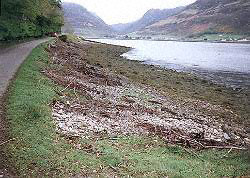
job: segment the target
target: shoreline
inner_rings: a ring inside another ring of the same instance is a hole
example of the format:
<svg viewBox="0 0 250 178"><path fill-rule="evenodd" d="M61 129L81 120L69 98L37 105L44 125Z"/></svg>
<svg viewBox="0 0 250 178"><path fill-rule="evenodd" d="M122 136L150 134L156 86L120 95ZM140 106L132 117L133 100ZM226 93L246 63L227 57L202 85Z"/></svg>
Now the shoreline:
<svg viewBox="0 0 250 178"><path fill-rule="evenodd" d="M194 76L160 69L154 66L149 66L136 61L130 61L119 56L130 48L83 41L73 38L64 42L58 39L41 45L34 50L20 68L9 90L8 103L6 107L8 120L10 124L10 136L17 139L7 143L5 151L10 158L10 162L16 168L19 175L35 177L56 176L66 177L75 176L114 176L121 177L128 175L137 177L182 176L187 177L210 176L214 177L244 175L248 174L244 137L244 129L235 123L238 117L230 108L214 103L209 103L206 99L212 99L221 95L230 96L225 94L224 88L216 87ZM210 94L208 98L197 98ZM217 160L218 156L226 158ZM240 170L235 174L235 168ZM141 170L141 165L146 168ZM231 157L222 156L226 154ZM236 137L239 133L243 134Z"/></svg>
<svg viewBox="0 0 250 178"><path fill-rule="evenodd" d="M121 56L120 58L128 63L128 69L130 65L141 66L143 66L144 70L149 70L153 69L153 71L157 71L157 70L165 72L168 74L177 76L170 80L177 80L177 84L169 88L181 87L177 95L183 96L185 97L191 94L185 94L179 93L183 90L179 83L185 85L182 87L188 87L186 93L192 93L194 98L203 99L217 104L221 104L227 107L231 107L236 102L237 104L237 99L244 100L244 103L238 102L240 103L236 105L241 105L241 104L245 105L246 110L242 112L248 111L249 113L244 116L242 122L244 119L246 124L250 126L249 117L250 113L250 102L245 100L250 99L250 95L248 94L249 88L245 88L243 92L241 89L226 86L223 84L217 84L213 81L206 78L201 77L196 73L191 73L183 71L179 72L175 70L155 65L149 64L145 64L144 61L139 61L131 60ZM109 44L88 40L94 43L106 46L110 46L121 47L129 50L125 52L127 52L134 48L128 48L130 47ZM201 90L205 93L204 94L210 97L205 96L205 97L200 94L203 93L198 91ZM210 98L211 92L216 92L213 95L212 99ZM183 81L183 78L188 78L187 81ZM164 77L160 80L165 81ZM241 106L237 106L236 108L241 108ZM171 93L171 90L166 90ZM224 101L220 101L221 98ZM233 110L237 112L237 109ZM158 85L157 83L153 85ZM208 92L204 90L209 90ZM217 97L214 95L218 95ZM159 88L162 89L162 87Z"/></svg>
<svg viewBox="0 0 250 178"><path fill-rule="evenodd" d="M232 81L232 79L230 78L224 78L224 82L220 77L211 77L211 75L215 76L219 75L219 76L238 75L236 76L240 75L242 76L241 78L245 80L246 76L250 76L250 73L244 72L230 71L216 70L212 70L200 68L184 67L183 69L179 69L179 70L174 68L168 67L165 65L158 64L154 64L154 61L137 60L133 60L129 59L126 57L122 56L123 54L120 56L123 57L127 59L127 60L136 61L141 62L139 63L145 64L149 66L153 65L156 67L158 67L165 70L171 70L175 71L179 73L185 73L188 75L190 74L195 75L202 79L207 80L210 82L214 83L216 85L220 85L229 89L238 90L250 90L250 84L239 84L243 81L237 83L236 85L236 81ZM90 39L85 40L87 41L99 44L113 45L114 44L109 44L104 42L100 42L94 41ZM124 46L118 44L114 46L121 46L126 48L130 48L130 50L128 52L134 49L136 49L135 48ZM127 52L123 53L126 54Z"/></svg>
<svg viewBox="0 0 250 178"><path fill-rule="evenodd" d="M156 40L144 39L127 39L119 38L121 39L113 38L87 38L87 40L96 39L101 39L116 40L120 40L137 41L135 40L142 41L166 41L181 42L185 42L189 43L193 42L198 43L219 43L234 44L250 44L250 40L246 41L218 41L220 40L216 41L218 40L213 41L212 39L212 41L208 40L207 41L205 40L160 40L154 39Z"/></svg>

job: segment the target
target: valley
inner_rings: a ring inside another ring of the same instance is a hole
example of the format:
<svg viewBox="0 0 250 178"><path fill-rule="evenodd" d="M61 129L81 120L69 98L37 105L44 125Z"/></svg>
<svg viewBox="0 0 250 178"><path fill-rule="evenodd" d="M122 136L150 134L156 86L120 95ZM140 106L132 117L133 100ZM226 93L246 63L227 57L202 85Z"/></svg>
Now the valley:
<svg viewBox="0 0 250 178"><path fill-rule="evenodd" d="M0 178L31 177L58 177L62 178L99 177L142 177L189 178L250 177L250 68L250 0L244 0L118 0L38 0L3 0L0 5L0 68Z"/></svg>
<svg viewBox="0 0 250 178"><path fill-rule="evenodd" d="M149 9L139 20L129 23L108 25L98 17L93 14L89 16L90 12L81 14L81 19L73 18L71 17L76 17L82 11L74 11L75 15L69 13L65 13L65 21L71 21L71 31L76 34L81 35L87 38L106 38L129 39L139 39L162 40L194 41L208 41L231 42L246 42L250 40L249 34L250 28L250 21L248 17L250 14L250 2L246 0L218 0L214 1L208 0L197 0L196 2L187 6L170 9ZM66 12L70 11L71 12L69 3L65 3L64 8ZM80 22L85 20L85 24ZM77 6L72 4L71 4L71 6ZM82 7L77 7L80 8L85 9Z"/></svg>

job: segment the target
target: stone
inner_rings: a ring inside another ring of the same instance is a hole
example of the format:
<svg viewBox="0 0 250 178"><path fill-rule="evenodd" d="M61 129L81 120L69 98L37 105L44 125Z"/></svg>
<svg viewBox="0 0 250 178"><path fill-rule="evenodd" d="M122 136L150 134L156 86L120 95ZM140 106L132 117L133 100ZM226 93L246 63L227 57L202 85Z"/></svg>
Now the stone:
<svg viewBox="0 0 250 178"><path fill-rule="evenodd" d="M66 126L65 123L59 123L58 126L60 129L65 129Z"/></svg>
<svg viewBox="0 0 250 178"><path fill-rule="evenodd" d="M250 128L246 128L245 131L248 133L250 133Z"/></svg>
<svg viewBox="0 0 250 178"><path fill-rule="evenodd" d="M53 116L59 118L61 117L61 115L57 113L53 113Z"/></svg>
<svg viewBox="0 0 250 178"><path fill-rule="evenodd" d="M224 137L226 140L230 140L231 139L227 133L224 133Z"/></svg>
<svg viewBox="0 0 250 178"><path fill-rule="evenodd" d="M61 117L65 119L70 117L66 114L63 114Z"/></svg>
<svg viewBox="0 0 250 178"><path fill-rule="evenodd" d="M249 138L245 138L244 140L247 145L250 145L250 139Z"/></svg>
<svg viewBox="0 0 250 178"><path fill-rule="evenodd" d="M63 109L60 109L58 112L58 114L63 114L64 113Z"/></svg>

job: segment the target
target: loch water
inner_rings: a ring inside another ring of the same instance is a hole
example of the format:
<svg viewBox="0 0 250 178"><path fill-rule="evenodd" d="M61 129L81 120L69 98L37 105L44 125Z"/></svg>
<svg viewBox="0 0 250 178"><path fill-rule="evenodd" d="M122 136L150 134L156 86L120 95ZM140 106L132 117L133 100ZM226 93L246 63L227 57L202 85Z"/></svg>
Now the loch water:
<svg viewBox="0 0 250 178"><path fill-rule="evenodd" d="M132 60L137 60L142 61L147 64L152 64L182 72L188 72L193 73L205 79L234 88L246 88L250 89L250 44L230 43L221 43L199 42L189 42L167 41L136 40L123 40L101 39L95 39L94 41L109 44L119 45L134 48L123 55L125 58Z"/></svg>

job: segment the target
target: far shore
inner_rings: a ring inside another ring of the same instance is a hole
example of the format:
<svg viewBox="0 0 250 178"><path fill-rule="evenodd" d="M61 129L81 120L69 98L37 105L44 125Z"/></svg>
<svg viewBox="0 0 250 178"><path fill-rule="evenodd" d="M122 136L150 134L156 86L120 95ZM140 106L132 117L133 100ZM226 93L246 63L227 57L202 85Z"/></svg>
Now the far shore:
<svg viewBox="0 0 250 178"><path fill-rule="evenodd" d="M183 42L197 42L214 43L220 43L237 44L250 44L250 40L244 41L229 41L213 40L198 40L192 39L188 40L170 39L131 39L127 38L129 39L121 38L113 38L97 37L88 37L87 39L91 40L92 39L102 39L119 40L129 40L134 41L134 40L151 41L166 41Z"/></svg>

